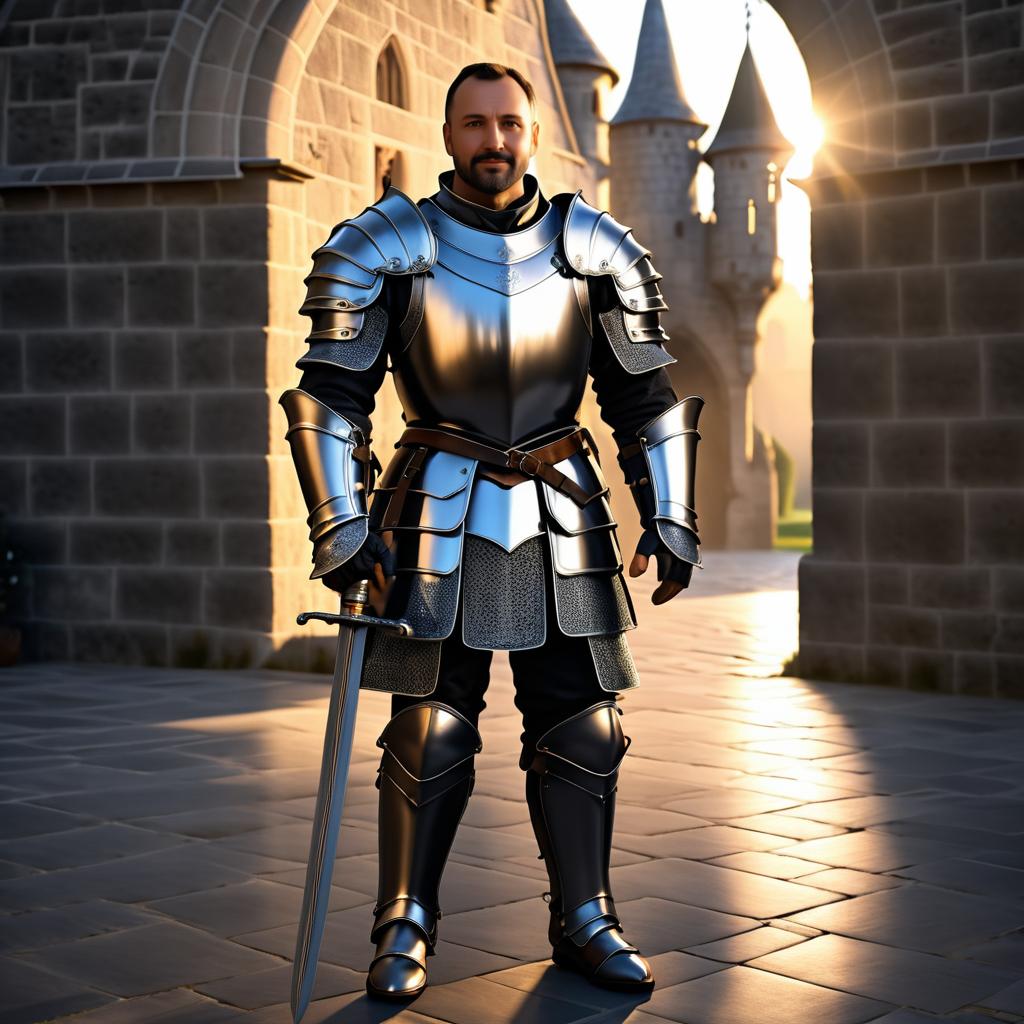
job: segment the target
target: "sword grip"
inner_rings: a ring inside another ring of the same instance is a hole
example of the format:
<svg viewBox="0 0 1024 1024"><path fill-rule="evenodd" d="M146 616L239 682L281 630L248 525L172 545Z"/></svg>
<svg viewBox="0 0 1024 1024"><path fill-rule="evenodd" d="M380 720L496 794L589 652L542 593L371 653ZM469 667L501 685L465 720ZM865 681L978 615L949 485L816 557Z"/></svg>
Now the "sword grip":
<svg viewBox="0 0 1024 1024"><path fill-rule="evenodd" d="M354 615L362 615L366 606L369 602L369 581L366 579L353 582L344 592L341 598L341 605L342 611Z"/></svg>

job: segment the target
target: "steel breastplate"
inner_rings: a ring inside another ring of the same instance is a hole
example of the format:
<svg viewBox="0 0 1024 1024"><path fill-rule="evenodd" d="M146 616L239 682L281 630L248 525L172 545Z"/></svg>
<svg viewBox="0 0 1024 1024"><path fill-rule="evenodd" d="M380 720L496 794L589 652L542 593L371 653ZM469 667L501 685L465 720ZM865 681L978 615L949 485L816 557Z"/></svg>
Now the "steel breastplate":
<svg viewBox="0 0 1024 1024"><path fill-rule="evenodd" d="M468 227L428 200L421 208L438 241L438 260L424 281L422 319L405 350L394 361L394 381L408 424L457 427L511 446L575 423L586 385L591 342L572 278L563 276L551 259L560 251L561 213L553 204L537 223L519 232L499 234Z"/></svg>

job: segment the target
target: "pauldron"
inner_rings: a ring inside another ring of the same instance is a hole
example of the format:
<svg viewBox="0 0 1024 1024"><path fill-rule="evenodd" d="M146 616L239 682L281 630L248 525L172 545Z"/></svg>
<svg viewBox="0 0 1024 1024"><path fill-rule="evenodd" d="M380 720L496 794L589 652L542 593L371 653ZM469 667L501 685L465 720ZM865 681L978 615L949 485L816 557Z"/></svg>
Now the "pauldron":
<svg viewBox="0 0 1024 1024"><path fill-rule="evenodd" d="M616 307L600 314L599 319L615 356L626 371L633 375L676 362L662 346L669 338L660 323L660 313L669 310L658 285L662 275L654 268L649 251L636 241L631 229L617 222L609 213L590 207L577 192L567 211L563 234L564 250L571 267L576 273L588 277L610 276L618 302Z"/></svg>
<svg viewBox="0 0 1024 1024"><path fill-rule="evenodd" d="M305 280L308 295L298 312L311 318L312 326L307 340L309 349L296 365L301 368L311 363L327 363L351 370L369 369L379 354L389 327L386 305L381 299L386 276L418 275L430 269L436 259L436 241L416 203L392 185L383 197L354 217L340 222L325 243L313 253L313 269Z"/></svg>

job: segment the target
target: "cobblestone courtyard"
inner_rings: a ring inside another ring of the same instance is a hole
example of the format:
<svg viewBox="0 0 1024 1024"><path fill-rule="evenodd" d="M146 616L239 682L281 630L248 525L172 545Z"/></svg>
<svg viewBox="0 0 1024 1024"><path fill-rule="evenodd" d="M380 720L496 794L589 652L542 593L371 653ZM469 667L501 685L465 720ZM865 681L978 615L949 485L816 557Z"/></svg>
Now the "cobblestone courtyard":
<svg viewBox="0 0 1024 1024"><path fill-rule="evenodd" d="M622 768L612 880L628 936L652 959L658 986L646 1002L592 988L548 961L544 872L530 828L517 761L519 728L506 659L496 656L474 794L446 871L439 942L426 993L404 1010L366 1001L363 988L376 870L376 739L388 716L387 696L364 692L317 994L306 1021L484 1024L656 1024L661 1020L699 1024L919 1024L939 1018L967 1023L1024 1020L1024 704L774 677L796 645L796 554L711 552L689 591L659 610L648 603L651 581L633 585L642 626L632 640L643 683L622 702L633 746ZM276 672L202 672L50 663L0 672L0 880L0 1022L274 1024L291 1020L286 1003L328 691L324 678Z"/></svg>

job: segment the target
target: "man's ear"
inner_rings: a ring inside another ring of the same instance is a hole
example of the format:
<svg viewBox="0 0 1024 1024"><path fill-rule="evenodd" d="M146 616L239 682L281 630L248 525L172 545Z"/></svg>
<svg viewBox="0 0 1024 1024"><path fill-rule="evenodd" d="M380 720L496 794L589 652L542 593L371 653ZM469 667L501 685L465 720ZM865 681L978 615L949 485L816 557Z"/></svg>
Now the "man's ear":
<svg viewBox="0 0 1024 1024"><path fill-rule="evenodd" d="M448 155L452 155L453 151L452 148L450 126L446 120L442 125L442 132L445 148Z"/></svg>
<svg viewBox="0 0 1024 1024"><path fill-rule="evenodd" d="M538 147L539 130L540 126L539 122L534 121L532 125L532 131L531 148L530 153L531 157L536 154Z"/></svg>

